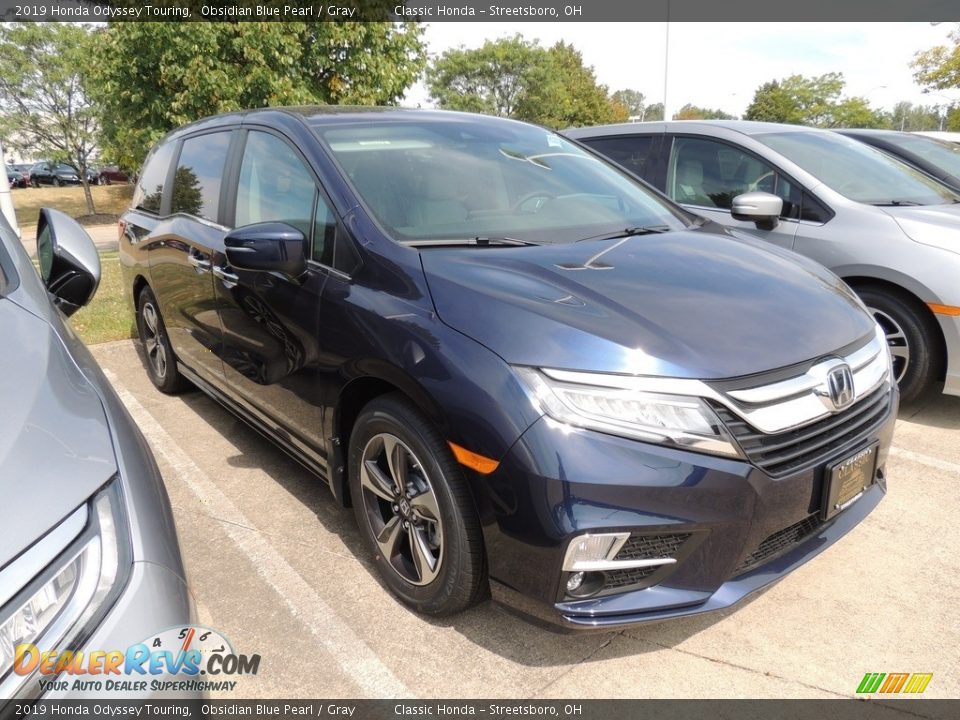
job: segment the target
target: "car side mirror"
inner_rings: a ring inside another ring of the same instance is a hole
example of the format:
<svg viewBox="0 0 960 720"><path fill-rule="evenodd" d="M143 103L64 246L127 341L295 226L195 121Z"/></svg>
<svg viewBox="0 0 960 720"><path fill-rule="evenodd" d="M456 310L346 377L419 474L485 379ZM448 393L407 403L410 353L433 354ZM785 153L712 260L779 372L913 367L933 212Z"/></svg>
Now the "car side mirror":
<svg viewBox="0 0 960 720"><path fill-rule="evenodd" d="M224 240L226 256L230 265L241 270L272 272L278 272L293 278L300 277L306 270L305 236L303 232L287 223L267 222L248 225L237 229L228 234Z"/></svg>
<svg viewBox="0 0 960 720"><path fill-rule="evenodd" d="M783 202L781 198L770 193L756 191L742 194L735 197L732 202L731 214L734 219L742 221L754 222L757 228L763 230L774 230L779 223L779 217L783 208Z"/></svg>
<svg viewBox="0 0 960 720"><path fill-rule="evenodd" d="M101 278L101 264L95 244L82 226L72 218L62 212L49 208L41 208L37 229L37 254L41 277L56 306L66 315L70 316L90 301L96 293Z"/></svg>

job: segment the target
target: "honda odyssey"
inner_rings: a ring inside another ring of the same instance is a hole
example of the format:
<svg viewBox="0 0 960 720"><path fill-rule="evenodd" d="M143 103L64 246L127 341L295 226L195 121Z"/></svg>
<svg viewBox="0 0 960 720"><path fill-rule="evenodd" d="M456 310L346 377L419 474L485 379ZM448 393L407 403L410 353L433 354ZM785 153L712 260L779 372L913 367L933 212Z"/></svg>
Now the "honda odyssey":
<svg viewBox="0 0 960 720"><path fill-rule="evenodd" d="M223 114L173 131L152 150L138 179L132 207L122 216L120 254L152 382L165 393L197 385L314 471L342 504L352 506L368 554L387 588L419 612L444 616L464 609L488 595L567 628L600 628L725 608L817 555L864 518L886 492L885 466L898 400L883 332L845 284L814 262L698 219L623 172L552 132L516 121L457 113L367 108L287 108Z"/></svg>

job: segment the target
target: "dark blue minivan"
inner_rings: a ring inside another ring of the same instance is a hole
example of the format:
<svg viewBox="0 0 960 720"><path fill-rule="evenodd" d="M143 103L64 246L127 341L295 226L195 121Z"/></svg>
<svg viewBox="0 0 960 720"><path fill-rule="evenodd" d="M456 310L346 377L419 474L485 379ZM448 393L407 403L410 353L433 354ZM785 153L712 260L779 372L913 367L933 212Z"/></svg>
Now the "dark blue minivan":
<svg viewBox="0 0 960 720"><path fill-rule="evenodd" d="M337 501L353 507L366 545L387 588L418 612L452 614L492 594L529 615L571 628L601 628L726 608L813 557L863 519L886 493L885 467L898 401L883 333L848 288L820 265L701 220L579 145L538 126L478 115L394 109L317 107L258 110L209 118L172 132L150 153L121 226L121 257L151 379L165 393L196 385L272 439L328 483Z"/></svg>

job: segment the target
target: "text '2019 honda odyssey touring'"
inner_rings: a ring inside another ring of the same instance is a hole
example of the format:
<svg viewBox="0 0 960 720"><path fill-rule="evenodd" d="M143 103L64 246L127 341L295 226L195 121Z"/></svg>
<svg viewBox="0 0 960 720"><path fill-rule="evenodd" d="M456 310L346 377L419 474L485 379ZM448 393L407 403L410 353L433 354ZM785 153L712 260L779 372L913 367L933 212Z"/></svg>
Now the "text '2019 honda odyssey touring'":
<svg viewBox="0 0 960 720"><path fill-rule="evenodd" d="M140 176L132 207L122 218L121 256L153 382L166 393L192 382L267 435L328 482L337 500L353 506L365 543L387 588L420 612L450 615L488 594L568 628L604 627L719 609L774 581L830 545L870 512L886 491L884 469L898 400L883 334L845 284L809 260L703 223L624 173L550 131L517 122L466 114L389 109L297 108L220 115L174 131L153 149Z"/></svg>

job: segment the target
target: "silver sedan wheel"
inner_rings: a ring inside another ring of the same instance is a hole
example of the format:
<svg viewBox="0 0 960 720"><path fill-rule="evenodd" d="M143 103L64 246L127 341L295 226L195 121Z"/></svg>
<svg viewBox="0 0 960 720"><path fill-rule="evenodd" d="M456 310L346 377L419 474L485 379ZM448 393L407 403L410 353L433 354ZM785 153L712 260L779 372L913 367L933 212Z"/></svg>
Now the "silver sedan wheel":
<svg viewBox="0 0 960 720"><path fill-rule="evenodd" d="M867 307L883 330L892 356L893 372L896 382L900 383L909 366L911 351L904 329L888 314L875 308Z"/></svg>
<svg viewBox="0 0 960 720"><path fill-rule="evenodd" d="M443 530L437 498L424 466L409 447L393 434L381 433L371 438L364 448L360 470L363 509L379 550L393 570L406 582L419 586L429 585L439 575L443 559Z"/></svg>
<svg viewBox="0 0 960 720"><path fill-rule="evenodd" d="M162 331L156 309L151 302L147 302L142 306L143 328L143 340L148 359L158 379L162 381L165 377L167 369L167 360L165 346L162 340Z"/></svg>

